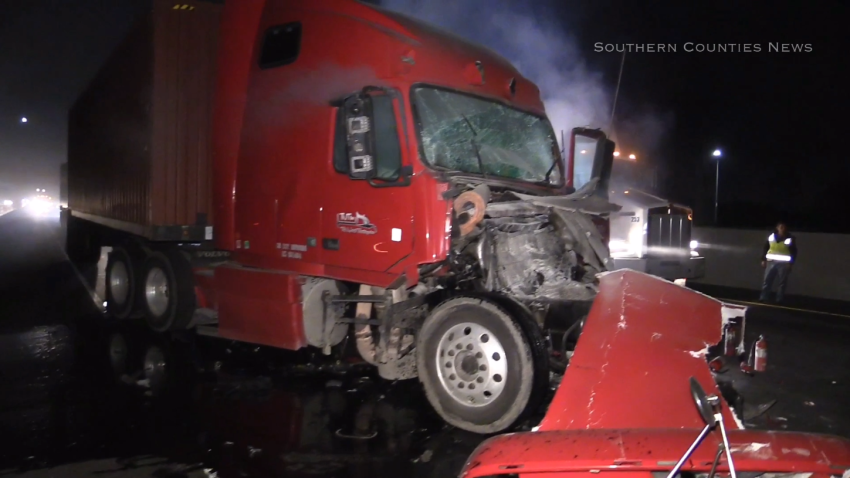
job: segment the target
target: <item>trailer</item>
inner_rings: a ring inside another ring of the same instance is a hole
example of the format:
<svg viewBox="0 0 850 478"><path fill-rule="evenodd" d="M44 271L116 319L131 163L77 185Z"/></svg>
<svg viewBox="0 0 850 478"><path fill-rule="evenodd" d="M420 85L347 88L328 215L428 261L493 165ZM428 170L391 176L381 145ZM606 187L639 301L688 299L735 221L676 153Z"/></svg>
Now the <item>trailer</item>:
<svg viewBox="0 0 850 478"><path fill-rule="evenodd" d="M288 350L312 349L329 354L349 336L361 357L388 380L419 379L433 408L450 424L480 434L506 430L539 404L549 387L550 360L555 356L564 367L566 340L584 323L564 310L588 310L598 290L598 275L613 268L607 247L606 227L609 214L619 209L606 198L615 145L600 130L572 129L566 158L562 158L537 87L498 54L405 16L351 0L206 2L156 0L72 107L69 127L67 247L71 259L90 265L108 250L104 273L106 310L114 320L143 319L148 329L165 337L212 337ZM575 150L592 158L591 178L580 186L572 176ZM150 349L151 369L165 370L162 353Z"/></svg>

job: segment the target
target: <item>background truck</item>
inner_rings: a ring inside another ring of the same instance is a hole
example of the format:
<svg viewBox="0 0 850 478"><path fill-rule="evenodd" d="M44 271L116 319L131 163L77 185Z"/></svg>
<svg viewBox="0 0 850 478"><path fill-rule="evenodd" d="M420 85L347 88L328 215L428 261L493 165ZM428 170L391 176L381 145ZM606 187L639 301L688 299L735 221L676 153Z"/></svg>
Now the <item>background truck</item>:
<svg viewBox="0 0 850 478"><path fill-rule="evenodd" d="M695 279L705 276L705 258L699 255L697 241L692 240L693 214L690 208L663 199L648 193L633 189L612 189L609 197L613 203L620 205L623 209L610 215L610 230L609 249L616 269L626 268L644 272L670 280L685 279Z"/></svg>
<svg viewBox="0 0 850 478"><path fill-rule="evenodd" d="M612 267L602 226L615 207L606 198L615 145L599 130L575 129L570 133L567 166L577 148L592 159L591 178L579 186L562 158L537 87L497 54L412 19L351 0L205 2L156 0L72 107L69 126L67 251L81 267L91 267L106 250L105 298L108 315L116 319L144 318L148 328L166 337L209 336L289 350L312 348L329 355L350 336L360 356L388 380L419 378L434 409L449 423L475 433L504 431L539 403L548 388L552 335L575 329L576 318L560 312L575 307L586 310L598 291L598 274ZM146 370L168 371L159 348L145 352ZM117 339L113 358L126 357Z"/></svg>

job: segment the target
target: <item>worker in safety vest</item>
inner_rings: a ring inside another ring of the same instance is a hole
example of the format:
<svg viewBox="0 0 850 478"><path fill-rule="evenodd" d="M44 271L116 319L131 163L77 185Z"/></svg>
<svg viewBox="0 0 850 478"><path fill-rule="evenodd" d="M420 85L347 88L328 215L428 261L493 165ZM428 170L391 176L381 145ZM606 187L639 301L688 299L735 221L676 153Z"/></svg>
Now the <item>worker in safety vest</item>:
<svg viewBox="0 0 850 478"><path fill-rule="evenodd" d="M765 302L770 301L770 294L775 284L776 290L776 302L782 301L789 274L796 259L797 253L796 240L787 230L786 224L779 222L774 232L770 234L764 246L764 250L761 264L765 269L765 273L761 292L760 301Z"/></svg>

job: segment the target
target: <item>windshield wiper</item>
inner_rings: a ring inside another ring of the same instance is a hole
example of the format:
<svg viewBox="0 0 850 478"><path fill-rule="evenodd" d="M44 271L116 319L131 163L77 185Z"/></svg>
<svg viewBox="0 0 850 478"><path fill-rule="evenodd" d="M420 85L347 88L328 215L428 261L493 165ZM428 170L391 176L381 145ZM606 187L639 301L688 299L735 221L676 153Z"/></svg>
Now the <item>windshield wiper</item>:
<svg viewBox="0 0 850 478"><path fill-rule="evenodd" d="M461 115L471 131L473 135L470 142L476 155L480 173L481 173L486 181L487 177L487 174L483 167L483 161L481 157L479 147L476 140L477 136L477 132L468 119L465 114L461 114Z"/></svg>
<svg viewBox="0 0 850 478"><path fill-rule="evenodd" d="M559 155L553 155L554 157L552 164L546 174L543 181L541 181L547 184L547 185L551 185L550 181L550 177L555 168L558 164L560 159Z"/></svg>

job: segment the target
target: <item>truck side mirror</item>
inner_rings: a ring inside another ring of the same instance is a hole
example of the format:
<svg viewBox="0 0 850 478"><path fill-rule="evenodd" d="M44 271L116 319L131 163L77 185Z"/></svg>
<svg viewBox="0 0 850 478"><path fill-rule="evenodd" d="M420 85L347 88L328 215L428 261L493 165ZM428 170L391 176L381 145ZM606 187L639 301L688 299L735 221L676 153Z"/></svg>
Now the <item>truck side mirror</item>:
<svg viewBox="0 0 850 478"><path fill-rule="evenodd" d="M605 134L599 129L580 128L574 128L571 133L567 172L568 184L579 190L587 186L595 179L594 194L606 198L608 197L608 186L613 166L615 144L607 138Z"/></svg>
<svg viewBox="0 0 850 478"><path fill-rule="evenodd" d="M376 169L374 157L374 135L372 134L371 99L368 95L358 94L346 99L343 106L349 168L349 176L353 179L370 179L374 177Z"/></svg>
<svg viewBox="0 0 850 478"><path fill-rule="evenodd" d="M367 87L360 93L350 96L343 101L337 127L338 135L341 128L344 135L345 158L337 157L344 152L335 150L335 170L348 173L351 179L367 180L372 187L389 187L408 186L413 172L412 165L403 165L401 141L407 129L404 119L403 102L399 93L395 90L376 87ZM338 160L348 160L339 164ZM337 144L343 139L338 137Z"/></svg>

